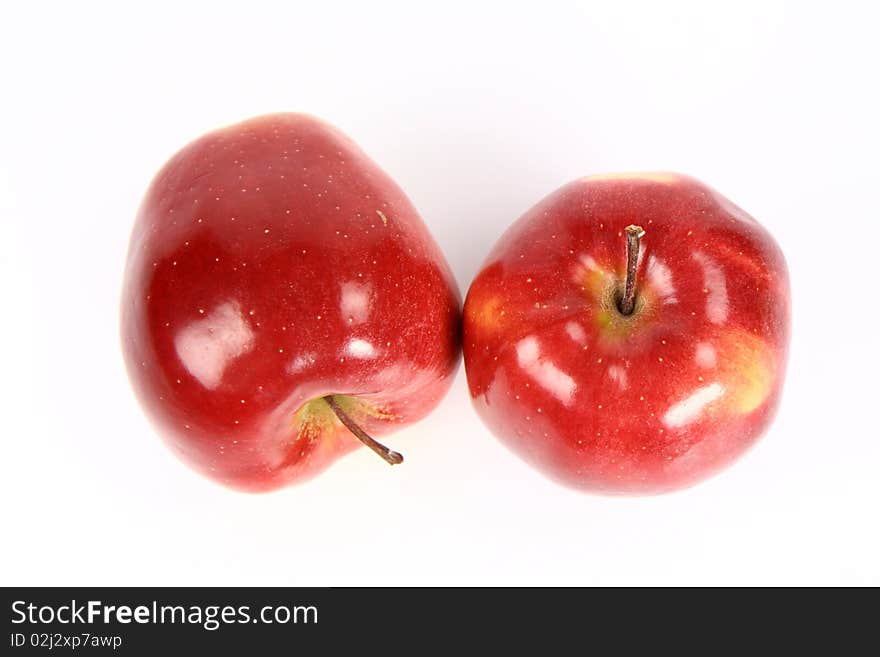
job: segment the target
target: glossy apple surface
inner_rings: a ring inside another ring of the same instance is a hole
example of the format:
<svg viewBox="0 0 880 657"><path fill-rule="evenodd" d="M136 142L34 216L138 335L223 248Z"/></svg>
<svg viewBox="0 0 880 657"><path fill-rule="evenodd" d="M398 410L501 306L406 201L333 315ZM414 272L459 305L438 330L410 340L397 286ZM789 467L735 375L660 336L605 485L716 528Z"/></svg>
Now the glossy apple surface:
<svg viewBox="0 0 880 657"><path fill-rule="evenodd" d="M574 181L547 197L516 222L497 243L468 292L464 314L464 354L469 390L477 411L492 431L517 454L557 481L582 490L612 494L644 494L664 492L694 484L736 460L763 434L777 409L784 377L789 337L790 296L786 263L775 241L752 217L710 188L689 177L666 173L599 176ZM626 276L626 227L634 223L645 230L639 249L634 312L624 316L618 306Z"/></svg>
<svg viewBox="0 0 880 657"><path fill-rule="evenodd" d="M323 399L332 394L351 419L377 438L421 418L436 405L450 386L460 353L460 299L454 279L436 243L402 190L346 136L322 121L304 115L280 114L260 117L207 134L182 149L156 175L141 206L131 238L121 310L121 335L126 364L137 395L158 431L181 458L201 472L226 485L245 490L267 490L310 477L359 444Z"/></svg>

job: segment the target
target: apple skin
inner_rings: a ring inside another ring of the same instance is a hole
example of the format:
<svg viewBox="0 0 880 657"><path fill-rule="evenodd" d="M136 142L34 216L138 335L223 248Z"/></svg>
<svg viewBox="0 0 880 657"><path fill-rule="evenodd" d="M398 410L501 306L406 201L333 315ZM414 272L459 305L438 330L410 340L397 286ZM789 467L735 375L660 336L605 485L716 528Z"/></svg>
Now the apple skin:
<svg viewBox="0 0 880 657"><path fill-rule="evenodd" d="M765 431L779 405L789 343L790 293L785 259L772 237L749 215L710 188L689 177L668 173L599 175L574 181L539 202L501 236L469 290L464 307L464 357L469 390L476 410L493 433L514 452L554 480L579 490L607 494L656 494L689 486L710 476L740 457ZM636 281L636 310L627 317L616 308L626 276L626 227L633 223L644 228Z"/></svg>
<svg viewBox="0 0 880 657"><path fill-rule="evenodd" d="M303 114L278 114L259 117L206 134L179 151L159 172L146 193L131 236L121 309L121 338L127 368L137 396L161 436L185 462L216 481L241 490L264 491L310 478L361 443L332 414L322 396L336 394L351 418L376 437L419 420L434 408L451 385L460 355L460 295L448 265L420 217L400 188L347 137L325 122Z"/></svg>

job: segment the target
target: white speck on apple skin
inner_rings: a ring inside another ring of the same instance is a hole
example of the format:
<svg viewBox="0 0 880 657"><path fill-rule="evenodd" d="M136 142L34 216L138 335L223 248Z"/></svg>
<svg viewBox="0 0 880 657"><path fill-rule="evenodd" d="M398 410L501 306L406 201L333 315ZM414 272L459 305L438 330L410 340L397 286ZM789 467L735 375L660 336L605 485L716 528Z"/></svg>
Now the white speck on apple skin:
<svg viewBox="0 0 880 657"><path fill-rule="evenodd" d="M715 348L709 343L705 342L701 342L696 345L694 357L697 365L705 369L711 369L717 366L717 354Z"/></svg>
<svg viewBox="0 0 880 657"><path fill-rule="evenodd" d="M582 345L586 343L586 332L580 324L574 321L570 321L565 324L565 330L568 336L574 341Z"/></svg>
<svg viewBox="0 0 880 657"><path fill-rule="evenodd" d="M202 320L196 321L183 328L175 337L174 343L177 354L187 371L205 387L211 389L219 385L224 371L230 362L250 349L253 343L253 333L235 303L227 302L217 307ZM205 309L199 308L199 315L205 315Z"/></svg>
<svg viewBox="0 0 880 657"><path fill-rule="evenodd" d="M704 283L704 292L707 296L706 303L706 315L710 322L717 324L724 324L727 320L729 312L729 301L724 271L713 258L700 250L692 254L693 259L699 264L703 271Z"/></svg>
<svg viewBox="0 0 880 657"><path fill-rule="evenodd" d="M678 428L697 420L707 406L724 395L726 389L718 381L693 391L687 398L675 403L667 410L662 419L664 424L670 428Z"/></svg>
<svg viewBox="0 0 880 657"><path fill-rule="evenodd" d="M566 406L572 403L577 386L573 378L545 356L541 354L540 345L536 337L531 336L521 339L516 348L518 365L543 388ZM530 386L526 382L526 387Z"/></svg>
<svg viewBox="0 0 880 657"><path fill-rule="evenodd" d="M621 365L609 365L607 372L610 379L617 384L622 391L628 390L628 378L626 370Z"/></svg>

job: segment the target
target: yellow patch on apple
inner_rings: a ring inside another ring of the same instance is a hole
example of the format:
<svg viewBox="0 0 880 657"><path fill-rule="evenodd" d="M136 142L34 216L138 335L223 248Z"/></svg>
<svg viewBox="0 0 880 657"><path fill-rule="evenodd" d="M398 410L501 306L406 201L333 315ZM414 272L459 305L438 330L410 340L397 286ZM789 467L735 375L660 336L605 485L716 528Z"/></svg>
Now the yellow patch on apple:
<svg viewBox="0 0 880 657"><path fill-rule="evenodd" d="M315 439L323 433L332 434L331 429L343 427L323 396L308 401L294 414L293 426L298 428L298 439ZM336 395L335 399L344 412L356 421L361 423L368 417L384 420L393 420L394 415L385 410L352 396Z"/></svg>
<svg viewBox="0 0 880 657"><path fill-rule="evenodd" d="M471 301L468 305L467 311L470 319L480 330L494 332L498 330L502 324L505 313L502 300L498 295L482 300Z"/></svg>
<svg viewBox="0 0 880 657"><path fill-rule="evenodd" d="M681 177L677 174L662 172L639 172L637 173L621 173L599 174L585 177L584 181L590 182L609 181L613 180L617 181L622 180L642 180L664 184L672 184L680 181Z"/></svg>
<svg viewBox="0 0 880 657"><path fill-rule="evenodd" d="M727 334L718 346L723 354L722 359L729 364L729 369L724 373L725 387L729 393L725 396L727 405L740 414L747 414L757 409L766 401L775 378L776 367L771 351L763 339L743 330L736 330Z"/></svg>

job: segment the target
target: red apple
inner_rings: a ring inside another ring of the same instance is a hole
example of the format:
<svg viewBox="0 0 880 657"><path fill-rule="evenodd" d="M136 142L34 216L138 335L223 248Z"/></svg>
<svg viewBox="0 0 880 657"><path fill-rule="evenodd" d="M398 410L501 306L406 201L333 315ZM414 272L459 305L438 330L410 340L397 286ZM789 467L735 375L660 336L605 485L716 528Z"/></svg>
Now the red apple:
<svg viewBox="0 0 880 657"><path fill-rule="evenodd" d="M385 434L422 418L439 402L451 383L459 359L460 297L448 265L417 212L398 186L348 138L323 121L296 113L259 117L205 135L178 152L155 177L142 204L131 237L122 304L121 331L125 360L137 395L161 435L184 461L222 484L245 490L267 490L311 477L364 441L392 464L402 459L367 436Z"/></svg>
<svg viewBox="0 0 880 657"><path fill-rule="evenodd" d="M513 451L558 482L589 492L645 494L674 490L702 480L740 457L768 427L779 403L789 340L790 293L785 260L773 238L748 214L710 188L690 178L672 173L593 176L570 183L541 201L514 224L497 243L468 292L464 313L464 353L468 385L475 407L490 429ZM626 294L628 277L633 293Z"/></svg>

